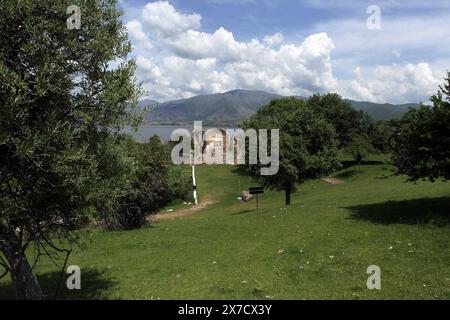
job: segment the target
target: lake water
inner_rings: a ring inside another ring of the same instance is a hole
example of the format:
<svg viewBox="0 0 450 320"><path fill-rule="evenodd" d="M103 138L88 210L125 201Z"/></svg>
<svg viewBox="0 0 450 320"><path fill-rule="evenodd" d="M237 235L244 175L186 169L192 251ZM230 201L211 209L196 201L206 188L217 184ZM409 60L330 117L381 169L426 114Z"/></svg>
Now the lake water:
<svg viewBox="0 0 450 320"><path fill-rule="evenodd" d="M146 141L151 137L155 135L159 136L161 140L166 142L170 140L172 133L177 129L186 129L190 131L193 131L193 126L178 126L172 125L174 126L164 125L154 125L147 124L140 126L138 132L132 134L137 141L143 142Z"/></svg>
<svg viewBox="0 0 450 320"><path fill-rule="evenodd" d="M182 126L184 125L175 126L177 125L159 125L145 124L139 127L138 132L132 132L128 127L124 132L131 133L136 140L140 142L145 142L151 137L155 135L159 136L161 140L165 142L170 141L173 131L180 129L186 129L190 132L194 131L193 130L193 125L189 126L189 125ZM203 131L209 129L212 127L203 127ZM232 128L223 128L226 129L234 129Z"/></svg>

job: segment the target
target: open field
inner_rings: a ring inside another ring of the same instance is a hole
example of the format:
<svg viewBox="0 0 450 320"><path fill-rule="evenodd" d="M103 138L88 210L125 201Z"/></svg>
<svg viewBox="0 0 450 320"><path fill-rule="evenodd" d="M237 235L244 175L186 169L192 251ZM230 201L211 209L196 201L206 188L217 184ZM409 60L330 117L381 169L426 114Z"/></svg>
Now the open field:
<svg viewBox="0 0 450 320"><path fill-rule="evenodd" d="M84 249L77 249L70 258L69 264L80 266L82 273L82 291L70 291L62 287L59 298L116 299L450 299L450 185L446 183L404 183L402 177L392 177L387 164L373 162L360 166L348 166L332 177L344 180L345 184L333 185L320 181L307 182L293 197L293 205L287 209L282 208L285 194L269 191L260 198L260 212L255 212L255 202L243 203L237 200L240 192L253 184L249 179L233 172L233 167L219 166L210 167L202 166L197 169L200 196L214 199L215 203L194 215L175 220L161 221L141 230L121 232L92 231ZM53 296L60 270L44 259L36 270L42 286ZM372 264L381 267L382 290L369 291L366 286L366 268ZM14 298L14 290L7 278L0 281L0 298Z"/></svg>

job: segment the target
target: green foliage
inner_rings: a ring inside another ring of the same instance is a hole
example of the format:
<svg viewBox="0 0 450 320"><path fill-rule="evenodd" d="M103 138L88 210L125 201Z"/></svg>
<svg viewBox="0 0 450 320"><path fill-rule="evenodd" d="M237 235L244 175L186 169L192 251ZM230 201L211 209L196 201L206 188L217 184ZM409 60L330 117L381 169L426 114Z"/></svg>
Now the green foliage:
<svg viewBox="0 0 450 320"><path fill-rule="evenodd" d="M0 97L0 206L0 250L6 250L10 238L24 247L33 241L40 249L38 254L48 254L50 248L55 249L53 240L71 237L71 231L85 223L88 210L100 200L99 195L108 193L110 188L101 181L117 175L117 170L123 170L126 159L116 158L110 147L114 148L114 136L126 123L134 123L137 119L131 112L141 92L134 80L135 62L126 58L131 49L115 0L63 0L21 1L5 0L0 7ZM82 12L81 30L68 30L66 23L68 17L66 10L71 5L80 5ZM95 190L93 186L103 186L104 190ZM117 179L113 182L119 185L124 182ZM115 67L111 68L111 61L115 61ZM117 196L111 192L110 197Z"/></svg>
<svg viewBox="0 0 450 320"><path fill-rule="evenodd" d="M444 86L441 86L437 93L431 97L432 106L423 105L418 109L409 111L401 120L395 122L395 133L393 137L393 161L397 168L397 174L406 174L411 181L415 181L419 179L427 179L434 181L441 178L446 180L450 179L450 73L448 73Z"/></svg>
<svg viewBox="0 0 450 320"><path fill-rule="evenodd" d="M280 165L279 172L272 176L260 176L259 165L250 166L249 172L266 186L278 190L286 190L286 204L290 205L290 193L294 191L296 184L328 174L338 167L336 134L333 127L320 113L316 112L304 101L293 98L288 98L273 101L268 105L262 107L254 116L244 123L244 128L263 129L280 129Z"/></svg>
<svg viewBox="0 0 450 320"><path fill-rule="evenodd" d="M100 217L107 228L112 229L132 229L139 228L146 224L147 216L157 211L176 199L187 199L191 187L190 178L180 167L173 164L170 158L170 151L168 145L162 143L158 137L154 136L146 143L138 143L129 138L123 141L114 149L115 155L121 157L124 170L115 169L116 175L108 181L107 185L104 189L107 193L100 197L105 200L96 207ZM115 191L115 196L111 196L111 190Z"/></svg>
<svg viewBox="0 0 450 320"><path fill-rule="evenodd" d="M340 148L347 146L355 135L367 134L371 128L372 122L369 117L365 112L354 109L349 101L345 101L337 94L334 93L324 94L325 95L315 94L307 100L307 105L315 111L323 115L328 122L332 124L336 131L337 136Z"/></svg>
<svg viewBox="0 0 450 320"><path fill-rule="evenodd" d="M405 184L402 178L389 174L387 163L347 167L332 177L346 176L344 185L331 185L318 181L308 181L302 187L302 193L293 194L293 205L285 210L279 210L285 194L268 190L260 199L260 211L256 212L255 202L244 203L236 200L240 190L253 186L255 182L249 178L235 174L233 166L196 166L200 198L215 199L216 203L188 218L156 222L155 227L113 233L93 229L88 250L76 250L67 263L81 265L83 290L69 290L62 285L60 299L216 299L220 300L253 299L367 299L450 299L450 289L448 285L450 253L450 228L448 184L423 182ZM45 288L54 288L61 270L44 257L37 270L39 279ZM382 290L368 290L366 286L366 268L376 262L382 269ZM14 289L8 277L0 280L0 300L14 298ZM389 160L378 155L367 160Z"/></svg>
<svg viewBox="0 0 450 320"><path fill-rule="evenodd" d="M347 152L352 155L353 159L359 164L360 164L362 160L375 151L371 141L367 136L362 135L358 135L358 136L353 137L351 141L346 148Z"/></svg>
<svg viewBox="0 0 450 320"><path fill-rule="evenodd" d="M372 141L372 144L375 149L381 152L386 153L391 150L391 140L394 132L394 128L391 121L378 121L373 127L369 134Z"/></svg>

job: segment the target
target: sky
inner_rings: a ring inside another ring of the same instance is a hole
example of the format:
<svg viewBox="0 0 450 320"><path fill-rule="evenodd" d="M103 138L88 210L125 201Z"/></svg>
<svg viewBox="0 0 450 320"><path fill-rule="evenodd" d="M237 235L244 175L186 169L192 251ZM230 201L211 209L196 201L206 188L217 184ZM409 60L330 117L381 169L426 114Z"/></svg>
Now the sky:
<svg viewBox="0 0 450 320"><path fill-rule="evenodd" d="M236 89L259 90L286 95L310 96L315 93L337 92L345 98L382 103L428 102L430 94L435 93L450 67L450 0L278 0L176 0L160 1L138 0L119 0L120 6L124 11L124 19L133 48L132 57L136 59L137 69L136 75L146 91L146 97L161 102L190 97L201 94L220 93Z"/></svg>

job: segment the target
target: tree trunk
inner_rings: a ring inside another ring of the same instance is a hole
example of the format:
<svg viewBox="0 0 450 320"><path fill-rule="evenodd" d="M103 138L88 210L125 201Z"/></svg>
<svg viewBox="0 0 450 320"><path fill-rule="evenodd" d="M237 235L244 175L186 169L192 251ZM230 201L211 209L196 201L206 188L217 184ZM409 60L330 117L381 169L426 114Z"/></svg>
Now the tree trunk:
<svg viewBox="0 0 450 320"><path fill-rule="evenodd" d="M358 155L357 158L358 169L360 169L361 161L362 163L362 157L363 159L362 155Z"/></svg>
<svg viewBox="0 0 450 320"><path fill-rule="evenodd" d="M288 207L291 205L291 196L292 190L290 186L287 186L285 189L285 206Z"/></svg>
<svg viewBox="0 0 450 320"><path fill-rule="evenodd" d="M17 298L28 300L41 300L45 299L45 296L30 265L15 233L11 231L0 241L0 250L4 255L9 265L11 272L11 277L16 287Z"/></svg>

